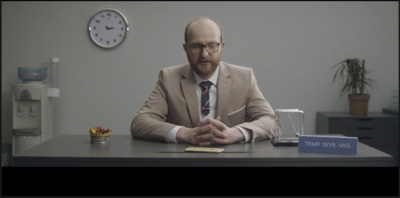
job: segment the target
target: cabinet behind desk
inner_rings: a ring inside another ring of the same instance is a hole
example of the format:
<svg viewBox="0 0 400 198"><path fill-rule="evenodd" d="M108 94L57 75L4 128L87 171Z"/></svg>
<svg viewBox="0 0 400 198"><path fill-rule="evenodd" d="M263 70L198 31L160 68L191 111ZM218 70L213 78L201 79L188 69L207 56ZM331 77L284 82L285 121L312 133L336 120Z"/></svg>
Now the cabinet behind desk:
<svg viewBox="0 0 400 198"><path fill-rule="evenodd" d="M364 116L355 116L351 115L347 112L317 112L316 130L317 134L341 134L352 137L358 137L359 141L393 156L394 160L394 166L399 166L399 125L398 116L377 112L371 112Z"/></svg>

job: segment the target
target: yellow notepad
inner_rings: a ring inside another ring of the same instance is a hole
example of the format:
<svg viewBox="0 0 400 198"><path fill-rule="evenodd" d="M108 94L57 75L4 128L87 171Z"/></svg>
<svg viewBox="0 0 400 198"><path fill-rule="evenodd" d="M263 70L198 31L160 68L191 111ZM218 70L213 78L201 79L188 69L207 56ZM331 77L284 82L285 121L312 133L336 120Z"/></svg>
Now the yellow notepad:
<svg viewBox="0 0 400 198"><path fill-rule="evenodd" d="M225 150L224 149L224 148L208 147L188 147L184 150L187 152L205 152L220 153Z"/></svg>

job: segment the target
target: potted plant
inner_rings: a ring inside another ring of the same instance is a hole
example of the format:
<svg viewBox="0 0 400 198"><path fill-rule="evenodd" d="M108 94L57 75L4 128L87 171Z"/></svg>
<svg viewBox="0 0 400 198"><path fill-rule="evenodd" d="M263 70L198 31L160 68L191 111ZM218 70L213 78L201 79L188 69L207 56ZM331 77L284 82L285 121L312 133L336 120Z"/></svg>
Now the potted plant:
<svg viewBox="0 0 400 198"><path fill-rule="evenodd" d="M371 79L367 76L370 72L365 68L365 60L360 61L357 57L353 59L346 59L338 63L332 67L332 69L337 68L333 78L333 83L339 80L343 80L343 86L341 90L341 96L346 92L348 92L349 105L350 109L350 115L366 115L368 112L368 104L370 96L367 92L366 94L367 87L372 88L376 85L375 81Z"/></svg>

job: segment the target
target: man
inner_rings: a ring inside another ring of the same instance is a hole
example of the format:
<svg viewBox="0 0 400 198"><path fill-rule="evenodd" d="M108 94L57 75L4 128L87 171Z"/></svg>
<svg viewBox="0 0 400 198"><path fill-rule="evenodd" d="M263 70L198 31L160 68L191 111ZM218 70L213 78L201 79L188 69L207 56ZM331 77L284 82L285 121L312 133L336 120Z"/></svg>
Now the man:
<svg viewBox="0 0 400 198"><path fill-rule="evenodd" d="M185 32L185 41L183 48L187 55L188 63L184 65L173 66L160 70L159 78L155 88L150 96L133 120L131 126L131 133L133 138L138 138L164 142L187 143L201 146L231 144L241 142L253 142L274 137L275 115L271 105L267 102L259 89L253 72L251 68L233 65L221 61L222 52L225 45L222 36L222 30L216 22L206 17L201 17L190 22L187 26ZM203 81L210 81L209 85L199 85Z"/></svg>

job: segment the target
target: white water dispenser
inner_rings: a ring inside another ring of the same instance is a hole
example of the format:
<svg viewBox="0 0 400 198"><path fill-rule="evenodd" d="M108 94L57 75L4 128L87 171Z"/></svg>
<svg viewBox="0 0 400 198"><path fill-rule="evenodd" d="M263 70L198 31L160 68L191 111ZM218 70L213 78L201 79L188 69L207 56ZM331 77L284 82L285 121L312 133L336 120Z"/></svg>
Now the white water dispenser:
<svg viewBox="0 0 400 198"><path fill-rule="evenodd" d="M42 82L47 76L47 67L35 68L26 68L18 67L18 77L24 82L12 85L12 130L13 134L12 139L12 149L14 154L28 149L52 138L54 133L53 120L53 98L58 96L51 95L49 92L50 85Z"/></svg>
<svg viewBox="0 0 400 198"><path fill-rule="evenodd" d="M27 83L15 84L12 86L13 94L12 92L13 112L13 139L12 143L13 147L13 153L19 153L19 152L30 148L52 138L53 134L53 107L52 100L47 95L48 89L47 91L48 85L41 82L25 82Z"/></svg>

